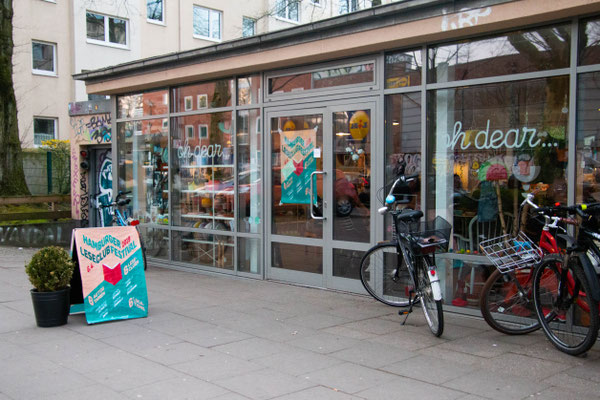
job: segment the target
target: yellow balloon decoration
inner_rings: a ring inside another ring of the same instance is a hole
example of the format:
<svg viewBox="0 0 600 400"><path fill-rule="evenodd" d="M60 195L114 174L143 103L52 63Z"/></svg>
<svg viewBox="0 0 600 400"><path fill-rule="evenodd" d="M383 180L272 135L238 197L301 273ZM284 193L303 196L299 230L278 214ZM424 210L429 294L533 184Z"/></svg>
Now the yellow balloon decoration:
<svg viewBox="0 0 600 400"><path fill-rule="evenodd" d="M354 113L349 122L349 128L351 136L356 140L361 140L366 137L370 130L370 121L369 117L367 113L363 111L358 111Z"/></svg>
<svg viewBox="0 0 600 400"><path fill-rule="evenodd" d="M287 120L289 121L286 121L283 127L283 131L293 131L296 129L296 125L295 124L292 120Z"/></svg>

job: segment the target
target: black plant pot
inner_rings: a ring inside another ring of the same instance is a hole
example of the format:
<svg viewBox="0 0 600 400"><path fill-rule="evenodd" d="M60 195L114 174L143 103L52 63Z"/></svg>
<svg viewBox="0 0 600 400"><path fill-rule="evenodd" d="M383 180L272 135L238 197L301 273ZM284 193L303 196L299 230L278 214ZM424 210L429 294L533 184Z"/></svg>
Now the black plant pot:
<svg viewBox="0 0 600 400"><path fill-rule="evenodd" d="M70 309L70 286L62 290L51 292L38 292L37 289L31 289L31 293L36 322L38 327L50 327L63 325L67 323L67 321Z"/></svg>

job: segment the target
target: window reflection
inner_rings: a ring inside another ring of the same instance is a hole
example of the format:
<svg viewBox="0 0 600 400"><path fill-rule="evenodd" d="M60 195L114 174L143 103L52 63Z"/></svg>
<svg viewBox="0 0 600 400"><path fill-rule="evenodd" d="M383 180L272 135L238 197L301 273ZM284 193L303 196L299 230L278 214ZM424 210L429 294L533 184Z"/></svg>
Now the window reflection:
<svg viewBox="0 0 600 400"><path fill-rule="evenodd" d="M132 192L129 196L133 199L132 208L133 217L139 219L143 223L153 223L163 225L169 225L169 196L168 173L169 169L168 138L168 120L165 118L121 123L117 124L118 136L119 164L119 190Z"/></svg>
<svg viewBox="0 0 600 400"><path fill-rule="evenodd" d="M335 208L333 229L334 233L334 240L341 240L365 242L370 241L370 192L371 170L371 113L368 109L333 113L333 131L335 166L333 183L333 192Z"/></svg>
<svg viewBox="0 0 600 400"><path fill-rule="evenodd" d="M583 74L579 76L578 81L577 140L577 180L576 189L577 193L576 202L596 202L600 201L600 132L599 128L600 124L600 73L596 72L595 73Z"/></svg>
<svg viewBox="0 0 600 400"><path fill-rule="evenodd" d="M317 238L322 237L323 221L311 218L311 206L313 214L319 217L323 216L323 180L321 174L311 177L312 172L323 170L323 115L319 114L309 115L271 118L272 164L272 197L271 202L272 224L272 233L284 235Z"/></svg>
<svg viewBox="0 0 600 400"><path fill-rule="evenodd" d="M148 92L144 93L118 97L117 104L117 110L118 118L128 118L128 119L154 115L162 115L167 113L169 109L169 102L167 90L160 90L158 91Z"/></svg>
<svg viewBox="0 0 600 400"><path fill-rule="evenodd" d="M580 23L579 36L579 65L588 65L600 63L600 20L592 20L590 21Z"/></svg>
<svg viewBox="0 0 600 400"><path fill-rule="evenodd" d="M213 108L227 107L232 105L233 82L232 78L194 85L190 85L172 89L173 97L173 103L172 112L203 111Z"/></svg>
<svg viewBox="0 0 600 400"><path fill-rule="evenodd" d="M232 112L193 115L173 119L172 139L173 147L173 225L194 228L234 231L234 163L232 132Z"/></svg>
<svg viewBox="0 0 600 400"><path fill-rule="evenodd" d="M237 126L237 140L238 180L238 205L239 231L244 232L259 233L261 224L261 207L262 201L261 188L261 161L262 157L261 144L260 110L238 111Z"/></svg>
<svg viewBox="0 0 600 400"><path fill-rule="evenodd" d="M251 76L238 79L238 100L237 98L238 105L243 105L256 104L261 101L261 77L262 76L258 75Z"/></svg>
<svg viewBox="0 0 600 400"><path fill-rule="evenodd" d="M269 94L282 93L333 87L363 83L374 82L374 63L363 64L345 67L326 69L308 73L275 77L269 79Z"/></svg>
<svg viewBox="0 0 600 400"><path fill-rule="evenodd" d="M478 252L480 240L514 232L517 228L518 206L526 193L540 189L535 201L540 205L567 201L566 190L568 102L568 76L434 91L427 94L432 114L428 121L428 176L432 185L429 202L439 215L454 223L454 250L461 252ZM529 232L539 234L539 226Z"/></svg>
<svg viewBox="0 0 600 400"><path fill-rule="evenodd" d="M385 58L385 89L413 86L417 86L421 84L422 57L422 53L419 49L412 51L405 51L387 54Z"/></svg>
<svg viewBox="0 0 600 400"><path fill-rule="evenodd" d="M499 36L444 45L430 48L428 54L429 64L428 83L438 83L503 75L547 70L568 67L570 58L570 25L565 24L547 28L540 28L532 30L513 32Z"/></svg>

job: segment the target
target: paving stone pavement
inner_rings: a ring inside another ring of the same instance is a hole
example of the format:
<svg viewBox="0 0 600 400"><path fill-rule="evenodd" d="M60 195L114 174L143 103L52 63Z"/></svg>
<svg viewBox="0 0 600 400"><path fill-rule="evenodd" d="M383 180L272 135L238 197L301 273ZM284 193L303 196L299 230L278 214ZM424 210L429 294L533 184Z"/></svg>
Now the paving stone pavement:
<svg viewBox="0 0 600 400"><path fill-rule="evenodd" d="M598 345L584 358L571 357L556 351L540 332L524 336L504 336L490 329L483 320L447 313L445 333L439 340L430 334L420 311L413 313L404 327L394 309L378 303L369 297L248 279L182 272L150 266L147 272L149 299L149 318L88 325L82 315L71 315L67 325L54 328L36 328L24 266L35 250L0 246L0 399L207 399L222 400L245 399L311 400L330 399L583 399L600 398L600 349Z"/></svg>

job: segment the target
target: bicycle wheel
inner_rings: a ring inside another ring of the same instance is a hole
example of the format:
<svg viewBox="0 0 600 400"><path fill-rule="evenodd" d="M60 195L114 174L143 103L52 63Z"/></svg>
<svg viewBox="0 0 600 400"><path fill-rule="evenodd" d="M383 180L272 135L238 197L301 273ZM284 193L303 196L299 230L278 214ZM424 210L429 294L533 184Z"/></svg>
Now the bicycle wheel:
<svg viewBox="0 0 600 400"><path fill-rule="evenodd" d="M409 304L405 288L409 285L410 279L406 265L397 251L396 242L384 242L373 247L362 257L360 268L360 279L367 292L372 295L375 299L385 304L396 307L407 307Z"/></svg>
<svg viewBox="0 0 600 400"><path fill-rule="evenodd" d="M526 268L504 274L497 270L492 273L483 286L480 302L480 309L483 317L490 327L502 333L512 335L527 334L540 328L532 296L532 276L533 268Z"/></svg>
<svg viewBox="0 0 600 400"><path fill-rule="evenodd" d="M442 304L442 300L435 300L433 294L432 285L427 272L431 264L429 257L423 257L421 262L416 266L416 270L418 290L421 300L421 304L426 320L431 331L437 337L441 336L443 332L444 324Z"/></svg>
<svg viewBox="0 0 600 400"><path fill-rule="evenodd" d="M547 255L535 269L533 285L535 306L538 318L546 335L553 345L566 354L575 355L583 354L593 346L597 339L599 322L598 303L591 298L589 284L576 257L570 258L568 268L563 275L565 282L561 282L561 273L563 273L563 258L558 255Z"/></svg>

